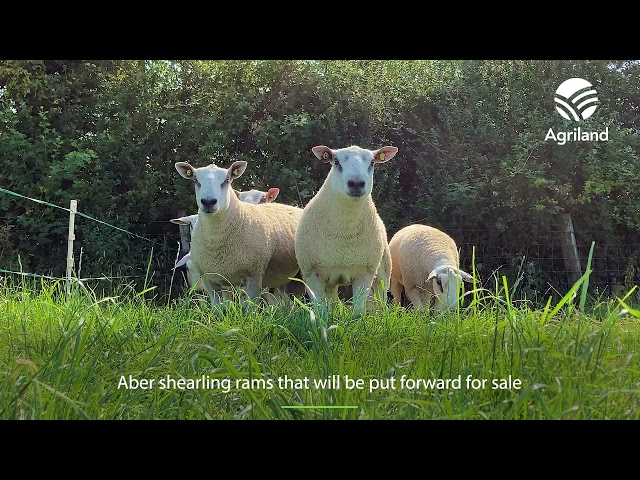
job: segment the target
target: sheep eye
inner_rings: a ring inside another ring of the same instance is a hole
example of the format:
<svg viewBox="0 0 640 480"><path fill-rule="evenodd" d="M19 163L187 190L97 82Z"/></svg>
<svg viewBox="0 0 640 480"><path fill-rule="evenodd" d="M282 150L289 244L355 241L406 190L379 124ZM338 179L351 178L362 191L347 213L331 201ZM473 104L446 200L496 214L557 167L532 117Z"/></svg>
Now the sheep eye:
<svg viewBox="0 0 640 480"><path fill-rule="evenodd" d="M441 288L442 288L442 283L440 279L441 278L436 278L437 285Z"/></svg>
<svg viewBox="0 0 640 480"><path fill-rule="evenodd" d="M198 182L197 178L194 177L194 183L196 187L200 187L201 185L199 181Z"/></svg>
<svg viewBox="0 0 640 480"><path fill-rule="evenodd" d="M230 180L230 179L228 176L221 185L221 187L224 187L225 185L229 184Z"/></svg>

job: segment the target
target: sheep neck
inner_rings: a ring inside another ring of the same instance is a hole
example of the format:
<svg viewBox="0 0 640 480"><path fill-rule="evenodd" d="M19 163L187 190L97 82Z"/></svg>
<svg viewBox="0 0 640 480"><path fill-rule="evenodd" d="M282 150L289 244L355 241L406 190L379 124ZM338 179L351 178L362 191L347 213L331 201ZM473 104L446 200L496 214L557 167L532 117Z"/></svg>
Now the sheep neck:
<svg viewBox="0 0 640 480"><path fill-rule="evenodd" d="M377 215L377 211L370 194L363 198L357 201L345 198L340 198L333 195L327 180L325 182L316 196L327 199L324 206L326 213L324 220L328 223L327 227L334 227L334 231L339 232L343 235L349 233L354 233L362 230L361 226L363 222ZM345 222L346 217L349 221Z"/></svg>
<svg viewBox="0 0 640 480"><path fill-rule="evenodd" d="M215 215L211 215L199 213L197 228L206 231L207 243L210 243L212 239L225 238L232 234L238 224L237 218L242 215L240 201L235 195L230 195L229 205L224 211Z"/></svg>

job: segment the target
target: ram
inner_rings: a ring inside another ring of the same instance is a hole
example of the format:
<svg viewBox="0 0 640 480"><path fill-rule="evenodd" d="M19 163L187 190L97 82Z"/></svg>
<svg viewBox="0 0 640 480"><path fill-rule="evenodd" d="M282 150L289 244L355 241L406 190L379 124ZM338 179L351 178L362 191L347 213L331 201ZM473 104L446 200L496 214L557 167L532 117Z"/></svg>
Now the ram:
<svg viewBox="0 0 640 480"><path fill-rule="evenodd" d="M391 271L390 254L385 253L388 248L386 228L378 213L371 195L373 184L374 165L386 162L396 155L398 148L389 145L372 151L355 145L346 148L334 149L322 145L311 148L314 155L325 163L331 164L331 168L320 189L304 208L295 239L295 253L302 272L303 279L316 302L325 302L329 299L336 299L339 285L351 285L353 292L353 314L357 317L363 314L373 286L380 298L386 298Z"/></svg>
<svg viewBox="0 0 640 480"><path fill-rule="evenodd" d="M200 278L213 304L219 304L222 299L219 290L228 285L244 291L250 299L257 299L265 288L283 288L299 271L294 248L295 233L303 211L301 208L275 202L256 205L241 201L233 191L232 182L243 174L248 163L244 161L236 161L227 169L212 164L204 167L196 168L185 162L176 162L175 167L180 175L193 182L198 213L197 226L194 230L191 245L191 262L196 275Z"/></svg>
<svg viewBox="0 0 640 480"><path fill-rule="evenodd" d="M271 188L266 192L254 189L247 191L238 191L234 189L234 192L238 197L242 201L255 204L269 203L275 201L279 193L279 188ZM190 251L175 264L174 269L185 265L188 284L192 286L197 282L195 291L205 291L203 284L198 279L193 270ZM190 228L190 236L193 237L193 232L197 224L198 214L175 218L170 220L172 223L180 225L188 225Z"/></svg>

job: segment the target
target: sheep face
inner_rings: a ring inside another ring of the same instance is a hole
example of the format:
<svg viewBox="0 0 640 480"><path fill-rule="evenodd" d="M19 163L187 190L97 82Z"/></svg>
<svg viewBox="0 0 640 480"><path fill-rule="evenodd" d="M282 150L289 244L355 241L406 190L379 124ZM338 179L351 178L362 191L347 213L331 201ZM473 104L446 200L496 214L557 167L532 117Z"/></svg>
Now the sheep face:
<svg viewBox="0 0 640 480"><path fill-rule="evenodd" d="M433 291L435 295L435 304L434 306L436 310L443 310L455 307L458 301L458 290L463 280L468 282L472 280L472 276L462 270L448 266L443 266L435 269L430 273L426 281L432 281Z"/></svg>
<svg viewBox="0 0 640 480"><path fill-rule="evenodd" d="M236 178L240 177L244 172L248 163L244 161L237 161L231 165L228 169L221 168L212 164L205 167L195 168L185 162L176 162L175 167L180 175L194 182L196 201L199 209L199 213L215 215L225 211L228 208L232 191L231 183Z"/></svg>
<svg viewBox="0 0 640 480"><path fill-rule="evenodd" d="M332 167L328 180L333 190L336 194L355 201L366 198L370 195L373 184L373 172L375 163L383 163L394 157L398 150L396 147L386 146L376 150L363 149L357 146L333 150L326 146L314 146L312 150L316 157L326 163L331 163Z"/></svg>
<svg viewBox="0 0 640 480"><path fill-rule="evenodd" d="M269 203L275 200L279 193L279 188L272 188L265 192L253 189L248 191L238 192L238 196L241 201L250 203L254 204Z"/></svg>

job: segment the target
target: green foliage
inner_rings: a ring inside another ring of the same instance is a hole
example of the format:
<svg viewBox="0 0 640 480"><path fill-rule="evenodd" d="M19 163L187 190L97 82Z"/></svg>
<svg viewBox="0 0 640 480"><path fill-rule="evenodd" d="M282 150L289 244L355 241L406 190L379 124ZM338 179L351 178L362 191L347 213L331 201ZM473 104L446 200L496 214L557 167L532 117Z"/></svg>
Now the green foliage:
<svg viewBox="0 0 640 480"><path fill-rule="evenodd" d="M2 188L65 207L76 198L79 211L151 240L146 241L84 218L76 218L76 245L83 247L83 275L144 275L152 245L154 282L166 291L179 239L177 227L167 221L182 212L195 212L192 189L174 170L175 161L187 161L198 167L210 162L225 166L236 160L248 160L249 167L236 186L241 189L280 187L279 201L304 206L320 187L328 169L311 154L312 146L322 144L337 148L354 144L371 148L393 143L400 151L393 161L376 168L373 196L390 235L411 222L427 223L447 230L462 246L506 244L504 258L478 258L480 276L485 278L501 267L514 282L522 257L535 245L541 259L533 258L537 277L547 278L560 267L547 260L551 246L558 245L558 215L571 212L585 259L591 240L602 246L636 244L640 220L638 112L640 100L639 64L627 61L528 61L518 60L424 61L346 60L332 61L272 60L214 61L0 60L0 175ZM18 254L25 271L60 276L65 272L67 213L0 193L0 215L5 223L0 246L0 268L18 268ZM600 108L584 125L595 131L609 127L609 141L559 144L543 141L548 129L571 130L575 126L554 113L553 92L562 81L575 75L592 81L598 92ZM599 258L596 248L593 284L613 282L614 278L598 278L611 261ZM629 260L626 277L614 281L638 282L634 260ZM467 263L471 253L466 246L461 255ZM554 278L551 283L561 287L566 278ZM528 285L545 284L536 277ZM636 251L627 251L628 258L636 259Z"/></svg>

